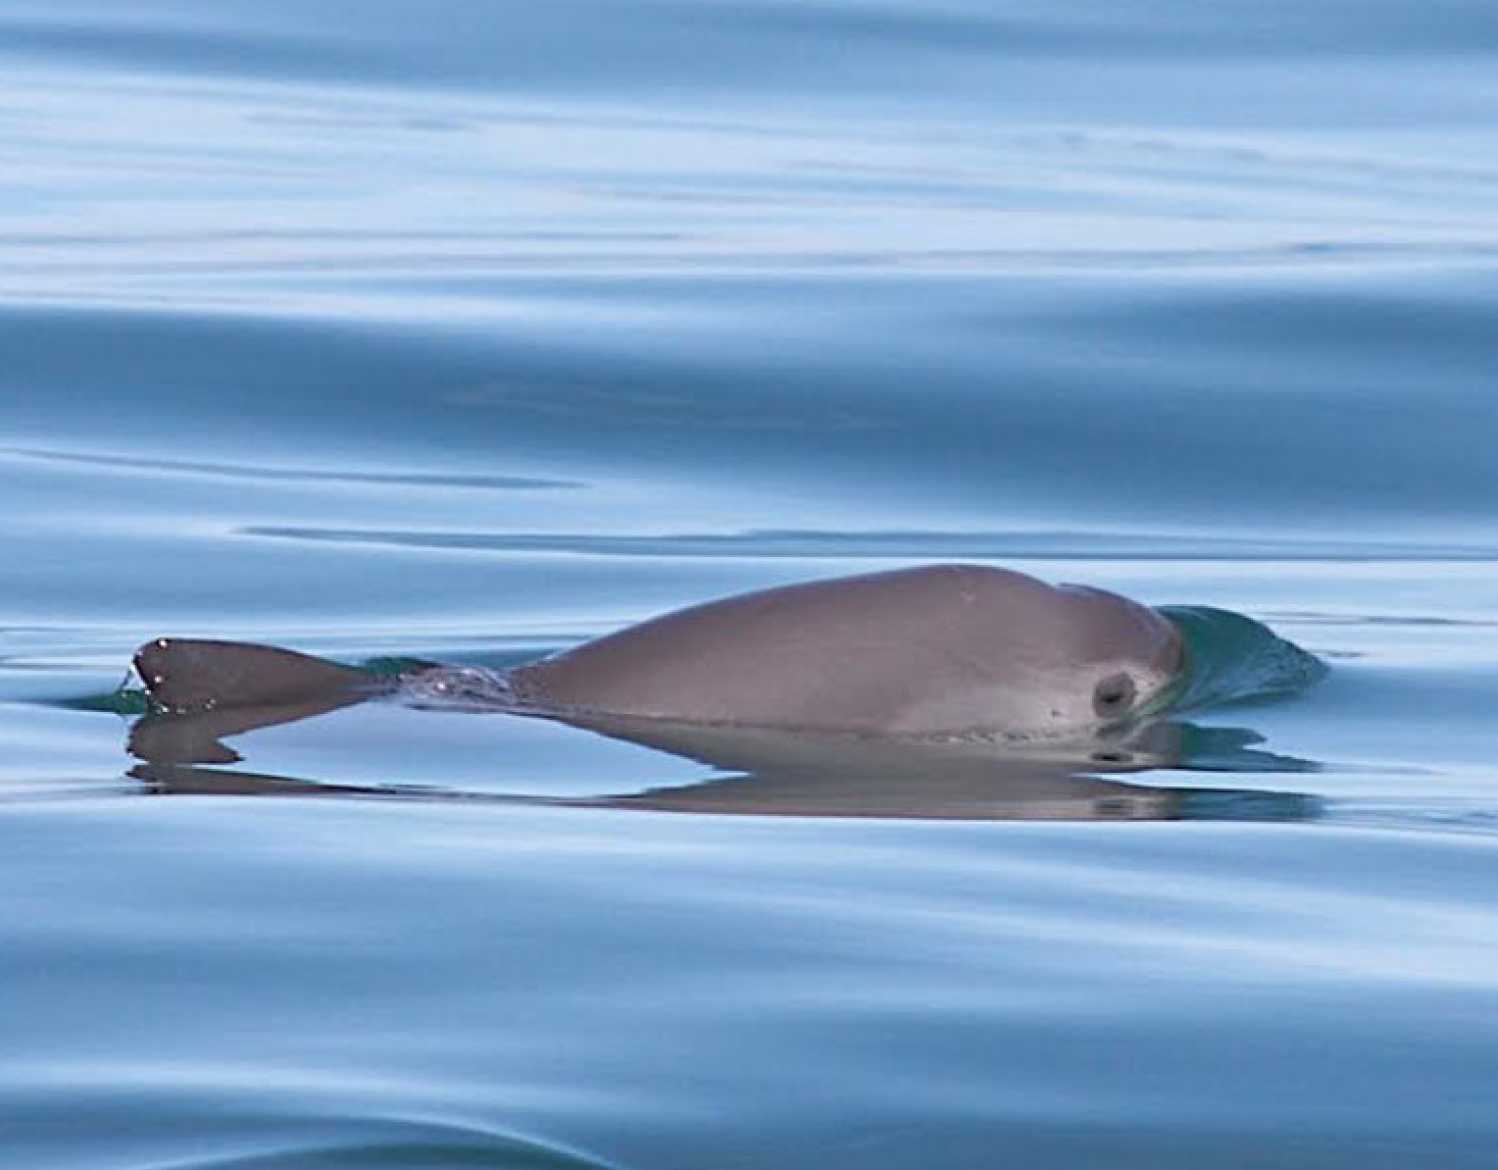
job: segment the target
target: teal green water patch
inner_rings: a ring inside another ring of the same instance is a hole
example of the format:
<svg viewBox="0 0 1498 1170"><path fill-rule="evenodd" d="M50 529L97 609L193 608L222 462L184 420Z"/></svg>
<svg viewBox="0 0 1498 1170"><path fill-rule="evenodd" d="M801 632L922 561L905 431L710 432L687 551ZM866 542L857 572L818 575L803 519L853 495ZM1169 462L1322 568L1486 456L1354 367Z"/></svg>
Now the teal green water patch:
<svg viewBox="0 0 1498 1170"><path fill-rule="evenodd" d="M412 672L430 669L440 664L427 659L402 656L380 656L362 661L357 666L378 678L395 678Z"/></svg>
<svg viewBox="0 0 1498 1170"><path fill-rule="evenodd" d="M1321 659L1277 635L1261 623L1236 612L1207 606L1162 606L1159 611L1181 631L1185 642L1187 666L1179 683L1157 701L1155 712L1167 708L1177 711L1298 694L1319 682L1330 669Z"/></svg>
<svg viewBox="0 0 1498 1170"><path fill-rule="evenodd" d="M126 684L112 691L85 695L73 698L65 698L51 701L49 705L71 710L106 713L127 716L145 715L152 709L149 698L144 690Z"/></svg>
<svg viewBox="0 0 1498 1170"><path fill-rule="evenodd" d="M1319 771L1322 766L1319 762L1265 749L1266 736L1250 728L1200 725L1182 720L1168 720L1156 725L1168 729L1170 756L1180 768L1201 772L1262 773L1301 773Z"/></svg>
<svg viewBox="0 0 1498 1170"><path fill-rule="evenodd" d="M1294 792L1217 789L1183 790L1179 791L1176 815L1178 819L1189 820L1301 822L1319 818L1324 814L1324 801L1313 795Z"/></svg>

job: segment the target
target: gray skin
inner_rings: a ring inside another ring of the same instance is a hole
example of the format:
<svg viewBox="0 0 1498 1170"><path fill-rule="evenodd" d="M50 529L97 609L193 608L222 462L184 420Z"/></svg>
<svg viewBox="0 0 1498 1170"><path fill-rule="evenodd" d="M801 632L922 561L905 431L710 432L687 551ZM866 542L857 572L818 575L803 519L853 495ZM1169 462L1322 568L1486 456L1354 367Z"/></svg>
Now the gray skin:
<svg viewBox="0 0 1498 1170"><path fill-rule="evenodd" d="M903 736L960 735L978 733L1047 737L1090 731L1129 719L1150 708L1179 676L1183 665L1182 637L1170 622L1147 607L1112 593L1076 585L1053 586L1015 571L951 563L766 589L669 613L508 673L517 703L539 713L595 713L696 723Z"/></svg>
<svg viewBox="0 0 1498 1170"><path fill-rule="evenodd" d="M939 565L766 590L678 611L508 672L419 662L399 676L383 675L270 646L164 637L141 646L134 660L154 706L131 730L129 750L144 762L131 772L157 791L316 792L329 789L281 777L200 768L241 761L221 739L384 697L412 706L539 716L702 762L723 774L687 786L577 799L529 795L497 797L509 801L694 812L962 818L1091 818L1265 816L1301 817L1315 811L1298 795L1151 788L1092 775L1207 762L1215 771L1234 761L1255 771L1302 771L1308 762L1246 749L1261 738L1241 729L1192 727L1155 718L1179 692L1186 663L1181 634L1170 621L1140 604L1093 588L1049 585L1015 572L977 566Z"/></svg>
<svg viewBox="0 0 1498 1170"><path fill-rule="evenodd" d="M1151 713L1181 674L1184 658L1180 632L1156 611L1115 594L1077 585L1053 586L1014 571L971 565L937 565L787 586L740 595L669 613L506 673L432 666L393 681L275 647L161 638L140 648L135 664L155 702L172 711L210 710L336 697L339 703L393 689L410 702L425 694L440 706L466 699L471 709L505 710L582 722L600 716L703 725L909 737L997 735L1019 740L1080 736Z"/></svg>

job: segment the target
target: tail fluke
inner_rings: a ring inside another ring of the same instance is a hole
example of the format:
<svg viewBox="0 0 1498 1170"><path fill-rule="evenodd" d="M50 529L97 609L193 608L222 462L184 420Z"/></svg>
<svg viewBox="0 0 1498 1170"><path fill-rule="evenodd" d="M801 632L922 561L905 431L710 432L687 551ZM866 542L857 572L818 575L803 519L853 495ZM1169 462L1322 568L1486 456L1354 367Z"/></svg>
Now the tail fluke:
<svg viewBox="0 0 1498 1170"><path fill-rule="evenodd" d="M381 689L382 680L369 672L292 651L264 645L210 640L158 638L140 647L132 662L154 704L170 712L192 712L254 706L298 703Z"/></svg>

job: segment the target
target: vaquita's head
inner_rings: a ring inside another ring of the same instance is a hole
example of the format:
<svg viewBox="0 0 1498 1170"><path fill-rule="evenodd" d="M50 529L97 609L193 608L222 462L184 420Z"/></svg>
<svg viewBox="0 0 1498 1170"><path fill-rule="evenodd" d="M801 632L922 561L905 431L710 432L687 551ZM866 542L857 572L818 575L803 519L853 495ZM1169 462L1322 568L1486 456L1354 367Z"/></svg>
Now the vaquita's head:
<svg viewBox="0 0 1498 1170"><path fill-rule="evenodd" d="M940 586L943 573L951 576L944 617L924 633L932 664L924 694L899 717L896 730L915 734L989 730L1021 736L1054 737L1088 733L1157 712L1177 688L1184 666L1183 641L1175 625L1151 608L1109 591L1078 585L1052 585L1010 570L963 565L934 567L932 583Z"/></svg>

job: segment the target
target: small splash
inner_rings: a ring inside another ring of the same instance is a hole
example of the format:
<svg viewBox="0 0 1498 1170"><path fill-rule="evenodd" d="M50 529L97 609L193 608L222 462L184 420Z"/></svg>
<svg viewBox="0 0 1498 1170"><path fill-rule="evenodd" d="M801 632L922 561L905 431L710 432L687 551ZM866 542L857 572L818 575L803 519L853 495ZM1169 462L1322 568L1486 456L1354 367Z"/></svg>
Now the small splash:
<svg viewBox="0 0 1498 1170"><path fill-rule="evenodd" d="M517 706L515 693L505 673L480 667L433 667L408 674L401 674L399 687L393 697L409 706L424 709L482 712L513 709Z"/></svg>

